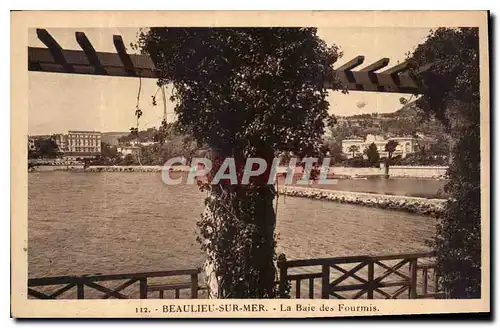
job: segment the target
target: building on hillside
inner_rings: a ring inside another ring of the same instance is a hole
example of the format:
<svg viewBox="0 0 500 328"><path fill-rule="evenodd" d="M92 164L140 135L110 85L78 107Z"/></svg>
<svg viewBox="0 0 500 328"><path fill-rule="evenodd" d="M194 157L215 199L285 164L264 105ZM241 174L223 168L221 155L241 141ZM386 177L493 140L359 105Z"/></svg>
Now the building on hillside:
<svg viewBox="0 0 500 328"><path fill-rule="evenodd" d="M428 138L421 134L417 134L416 136L383 138L383 136L373 135L367 135L366 139L354 138L356 139L346 139L342 141L342 152L349 158L353 157L353 150L352 146L356 146L357 151L354 152L355 156L363 155L365 150L373 143L377 146L377 149L381 158L388 157L388 153L385 150L385 146L389 140L395 140L398 144L394 153L393 152L393 157L398 156L404 158L409 154L417 152L422 148L428 150L432 144L436 143L436 139Z"/></svg>
<svg viewBox="0 0 500 328"><path fill-rule="evenodd" d="M94 158L101 155L101 133L97 131L68 131L68 134L64 137L66 137L66 150L63 156L71 159L75 159L79 158L83 159L88 158Z"/></svg>
<svg viewBox="0 0 500 328"><path fill-rule="evenodd" d="M55 134L53 136L57 145L58 145L59 152L66 153L68 150L68 146L67 139L66 135L62 134Z"/></svg>
<svg viewBox="0 0 500 328"><path fill-rule="evenodd" d="M134 145L121 145L117 147L117 152L120 153L122 158L128 155L132 155L136 156L140 154L140 150L141 150L140 146Z"/></svg>
<svg viewBox="0 0 500 328"><path fill-rule="evenodd" d="M120 142L118 140L122 137L127 136L131 133L129 132L102 132L101 135L101 141L112 146L118 146Z"/></svg>

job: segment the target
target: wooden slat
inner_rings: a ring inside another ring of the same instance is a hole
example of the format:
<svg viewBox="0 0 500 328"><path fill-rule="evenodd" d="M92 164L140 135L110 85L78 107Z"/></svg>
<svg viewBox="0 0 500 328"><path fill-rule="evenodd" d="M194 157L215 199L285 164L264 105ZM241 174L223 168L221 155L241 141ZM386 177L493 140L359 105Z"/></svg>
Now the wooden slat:
<svg viewBox="0 0 500 328"><path fill-rule="evenodd" d="M365 262L361 262L353 268L343 274L343 275L332 282L330 284L331 287L334 287L343 281L353 276L352 275L352 274L358 271L366 266L368 264Z"/></svg>
<svg viewBox="0 0 500 328"><path fill-rule="evenodd" d="M349 274L350 276L363 283L368 283L368 280L364 279L360 277L354 273L351 273L347 270L346 270L339 266L337 265L333 264L330 266L341 272L344 274Z"/></svg>
<svg viewBox="0 0 500 328"><path fill-rule="evenodd" d="M390 74L388 75L398 74L405 71L409 68L408 62L405 62L398 64L388 69L381 72L379 73L384 74Z"/></svg>
<svg viewBox="0 0 500 328"><path fill-rule="evenodd" d="M336 292L348 291L361 290L366 290L368 286L368 284L352 284L350 285L337 285L333 287L332 287L331 291Z"/></svg>
<svg viewBox="0 0 500 328"><path fill-rule="evenodd" d="M375 261L374 263L387 270L390 270L391 268L391 267L387 265L382 262L378 261ZM410 279L410 277L405 275L402 273L398 271L395 271L394 274L399 276L400 277L404 279Z"/></svg>
<svg viewBox="0 0 500 328"><path fill-rule="evenodd" d="M336 71L340 72L343 71L349 71L356 67L361 65L364 61L365 57L361 55L358 55L358 56L347 62L341 66L336 69Z"/></svg>
<svg viewBox="0 0 500 328"><path fill-rule="evenodd" d="M77 299L84 299L84 287L85 285L81 283L80 283L78 284L77 285Z"/></svg>
<svg viewBox="0 0 500 328"><path fill-rule="evenodd" d="M122 37L119 35L114 35L113 38L113 42L117 51L118 55L122 62L128 75L133 76L131 77L136 77L137 75L135 71L134 66L130 57L127 53L126 50Z"/></svg>
<svg viewBox="0 0 500 328"><path fill-rule="evenodd" d="M119 299L127 299L128 297L120 293L115 291L108 288L92 282L87 282L85 285L91 288L95 289L104 293L107 295L109 295Z"/></svg>
<svg viewBox="0 0 500 328"><path fill-rule="evenodd" d="M147 299L147 295L148 291L147 286L147 278L142 278L140 279L139 280L140 288L139 292L140 296L140 299Z"/></svg>
<svg viewBox="0 0 500 328"><path fill-rule="evenodd" d="M389 58L383 58L379 60L359 70L359 72L374 72L382 68L387 66L389 63Z"/></svg>
<svg viewBox="0 0 500 328"><path fill-rule="evenodd" d="M411 280L409 299L413 299L417 298L417 280L418 278L417 273L418 275L417 268L417 259L414 259L410 261L410 282Z"/></svg>
<svg viewBox="0 0 500 328"><path fill-rule="evenodd" d="M113 290L113 292L119 292L124 289L130 286L138 281L137 279L131 279L122 284ZM103 296L103 299L106 299L110 297L112 295L106 294L108 295Z"/></svg>
<svg viewBox="0 0 500 328"><path fill-rule="evenodd" d="M115 280L138 279L152 277L165 277L172 276L197 274L201 271L198 269L188 269L186 270L176 270L166 271L150 272L132 273L122 274L100 275L72 276L62 276L39 278L32 278L28 280L28 286L60 285L74 282L79 283L85 283L88 281L98 281Z"/></svg>
<svg viewBox="0 0 500 328"><path fill-rule="evenodd" d="M295 287L296 294L296 298L299 299L301 298L301 280L299 279L294 280L296 281L296 289Z"/></svg>
<svg viewBox="0 0 500 328"><path fill-rule="evenodd" d="M309 278L309 299L314 299L314 278Z"/></svg>
<svg viewBox="0 0 500 328"><path fill-rule="evenodd" d="M374 261L370 261L370 262L368 265L368 281L370 285L369 285L368 289L367 293L368 292L367 298L369 299L373 299L374 295L374 288L372 282L374 279Z"/></svg>
<svg viewBox="0 0 500 328"><path fill-rule="evenodd" d="M377 292L382 295L387 299L391 299L392 297L391 295L381 289L374 289L375 292Z"/></svg>
<svg viewBox="0 0 500 328"><path fill-rule="evenodd" d="M376 278L374 281L378 282L377 283L388 277L389 275L393 274L403 266L407 264L410 260L406 259L404 259L400 261L400 262L393 266L387 269L385 273L382 275Z"/></svg>
<svg viewBox="0 0 500 328"><path fill-rule="evenodd" d="M425 267L422 271L423 282L422 291L423 289L423 294L427 294L428 292L428 269L426 268Z"/></svg>
<svg viewBox="0 0 500 328"><path fill-rule="evenodd" d="M198 297L198 273L194 273L196 274L191 274L191 298L193 299L197 299Z"/></svg>
<svg viewBox="0 0 500 328"><path fill-rule="evenodd" d="M50 293L50 298L53 299L54 299L61 295L67 291L75 287L75 284L73 283L67 285L62 288L51 294Z"/></svg>
<svg viewBox="0 0 500 328"><path fill-rule="evenodd" d="M436 267L436 263L426 263L424 264L419 264L417 265L417 269L421 270L425 269L426 270L431 269L435 269Z"/></svg>
<svg viewBox="0 0 500 328"><path fill-rule="evenodd" d="M344 299L346 298L342 296L337 293L333 292L332 292L329 294L337 298L338 299Z"/></svg>
<svg viewBox="0 0 500 328"><path fill-rule="evenodd" d="M54 62L62 66L67 72L72 73L73 69L72 65L68 63L67 59L65 58L64 51L62 48L46 29L36 29L37 36L40 41L46 45L51 56Z"/></svg>
<svg viewBox="0 0 500 328"><path fill-rule="evenodd" d="M322 273L320 272L316 273L311 273L299 274L295 274L287 275L286 280L298 280L296 279L303 280L313 278L320 278L322 277Z"/></svg>
<svg viewBox="0 0 500 328"><path fill-rule="evenodd" d="M392 299L395 299L405 291L411 287L408 286L403 286L399 289L392 295L391 296Z"/></svg>
<svg viewBox="0 0 500 328"><path fill-rule="evenodd" d="M96 51L87 37L83 32L76 32L75 35L77 41L83 50L89 62L94 68L97 75L107 75L107 73L100 61Z"/></svg>
<svg viewBox="0 0 500 328"><path fill-rule="evenodd" d="M291 260L285 262L281 265L288 268L292 267L313 266L319 266L325 264L344 264L353 263L372 260L376 261L389 260L397 260L404 259L423 258L434 257L436 253L432 252L421 252L417 253L408 253L373 256L368 255L354 256L340 257L318 258L313 259Z"/></svg>
<svg viewBox="0 0 500 328"><path fill-rule="evenodd" d="M36 298L41 299L51 299L51 297L50 296L35 290L30 288L28 288L28 295L30 295Z"/></svg>
<svg viewBox="0 0 500 328"><path fill-rule="evenodd" d="M330 266L326 264L323 264L322 269L322 299L328 299L330 294L331 294L330 281Z"/></svg>
<svg viewBox="0 0 500 328"><path fill-rule="evenodd" d="M148 292L172 290L181 289L190 289L192 285L190 281L185 283L168 284L154 285L148 285L147 288Z"/></svg>

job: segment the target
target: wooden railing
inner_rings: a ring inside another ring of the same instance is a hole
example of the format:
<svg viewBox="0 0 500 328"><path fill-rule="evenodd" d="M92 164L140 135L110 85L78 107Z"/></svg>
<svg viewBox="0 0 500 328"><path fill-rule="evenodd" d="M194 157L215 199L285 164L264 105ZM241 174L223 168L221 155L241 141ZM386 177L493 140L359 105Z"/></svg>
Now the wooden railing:
<svg viewBox="0 0 500 328"><path fill-rule="evenodd" d="M338 299L379 298L391 299L400 298L440 298L444 296L438 289L436 267L433 262L434 253L423 253L401 254L381 256L359 256L294 260L288 261L284 259L278 261L279 275L279 293L281 298L320 298L327 299L333 297ZM199 298L199 292L207 290L205 286L199 284L200 269L104 275L64 276L28 279L28 297L41 299L74 298L80 299L97 298L139 299L154 298Z"/></svg>
<svg viewBox="0 0 500 328"><path fill-rule="evenodd" d="M434 253L425 253L402 254L382 256L359 256L283 261L278 262L279 272L279 290L281 298L301 298L304 294L309 298L319 298L328 299L332 297L339 299L378 298L392 299L406 297L403 293L407 292L407 298L413 299L418 298L438 298L443 297L443 293L438 292L438 287L436 268L433 262ZM429 275L432 271L433 279L429 280ZM302 281L307 281L307 286L302 285ZM419 279L420 271L422 279ZM434 292L428 292L432 288Z"/></svg>
<svg viewBox="0 0 500 328"><path fill-rule="evenodd" d="M123 299L136 298L144 299L149 298L165 298L165 292L172 291L175 298L181 298L181 291L187 291L190 298L197 299L199 290L204 290L207 288L199 285L199 269L183 270L105 275L65 276L28 279L28 295L32 298L44 299L71 298L83 299L90 298L100 298L104 299L111 298ZM176 280L175 282L169 281L170 282L160 281L165 279ZM186 277L190 280L182 279ZM128 292L124 294L124 289Z"/></svg>

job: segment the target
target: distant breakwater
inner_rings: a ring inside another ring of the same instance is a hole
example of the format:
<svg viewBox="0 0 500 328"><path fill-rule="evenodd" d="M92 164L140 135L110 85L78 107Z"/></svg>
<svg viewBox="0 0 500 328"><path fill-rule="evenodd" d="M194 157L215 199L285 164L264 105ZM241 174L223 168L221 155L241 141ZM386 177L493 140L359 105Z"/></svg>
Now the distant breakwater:
<svg viewBox="0 0 500 328"><path fill-rule="evenodd" d="M330 190L289 186L279 187L279 194L294 197L301 197L319 200L324 200L337 202L385 209L398 210L422 215L435 217L442 213L446 199L431 199L415 197L389 195L354 192L334 190Z"/></svg>
<svg viewBox="0 0 500 328"><path fill-rule="evenodd" d="M88 172L162 172L165 166L91 166L85 169ZM185 167L181 166L177 167L172 165L171 171L183 171Z"/></svg>

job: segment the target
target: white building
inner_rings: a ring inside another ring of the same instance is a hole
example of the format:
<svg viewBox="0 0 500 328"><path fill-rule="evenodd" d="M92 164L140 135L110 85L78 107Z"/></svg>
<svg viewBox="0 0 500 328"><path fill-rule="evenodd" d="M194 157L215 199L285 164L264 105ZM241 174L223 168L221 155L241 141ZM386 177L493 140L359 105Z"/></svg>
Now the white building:
<svg viewBox="0 0 500 328"><path fill-rule="evenodd" d="M346 139L342 141L342 151L348 158L352 158L353 156L352 146L356 146L357 150L354 154L357 156L363 155L365 150L373 143L377 146L377 149L381 158L388 157L388 153L385 150L385 145L391 140L395 140L398 144L394 153L393 152L393 157L398 156L404 158L409 154L417 152L421 148L429 149L432 144L436 142L434 139L426 137L420 134L416 136L385 138L383 136L373 135L367 135L366 139Z"/></svg>
<svg viewBox="0 0 500 328"><path fill-rule="evenodd" d="M117 152L121 154L121 157L125 157L127 155L137 155L139 154L141 149L139 146L133 145L122 145L117 147Z"/></svg>

